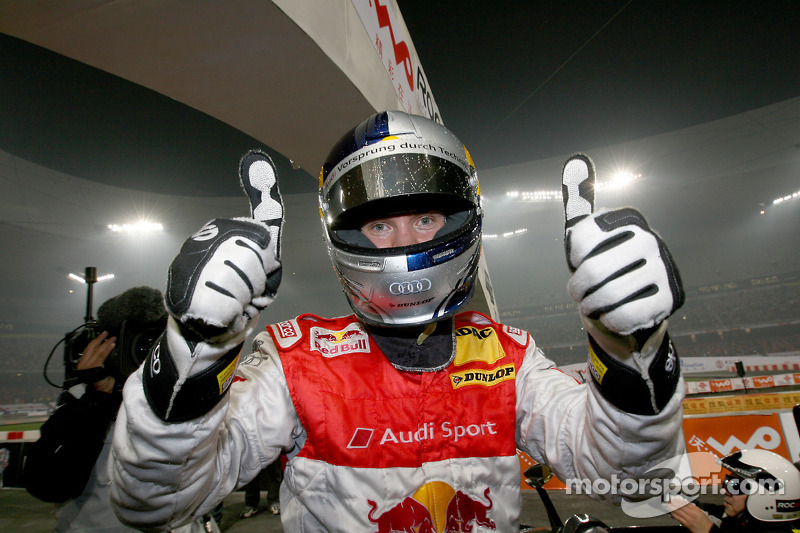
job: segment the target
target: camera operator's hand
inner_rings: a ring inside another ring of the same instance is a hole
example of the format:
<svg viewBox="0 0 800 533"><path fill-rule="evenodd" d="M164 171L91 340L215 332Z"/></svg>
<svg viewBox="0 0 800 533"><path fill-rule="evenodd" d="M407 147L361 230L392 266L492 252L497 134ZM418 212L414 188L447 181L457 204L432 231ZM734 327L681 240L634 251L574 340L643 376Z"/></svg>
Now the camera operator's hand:
<svg viewBox="0 0 800 533"><path fill-rule="evenodd" d="M103 366L106 360L116 345L116 337L109 337L108 331L104 331L86 345L76 366L76 370L81 371L91 371L96 368L98 381L91 381L94 388L99 391L108 393L112 393L115 383L115 378L109 375L104 375L105 373Z"/></svg>
<svg viewBox="0 0 800 533"><path fill-rule="evenodd" d="M165 303L170 316L166 333L152 351L144 368L144 386L149 403L158 416L167 421L182 421L196 418L211 409L226 392L233 377L242 343L256 325L259 312L274 300L281 278L280 243L283 220L283 204L278 188L275 165L266 153L251 150L241 159L239 171L241 183L250 201L250 218L214 219L187 240L170 266Z"/></svg>
<svg viewBox="0 0 800 533"><path fill-rule="evenodd" d="M683 304L684 294L680 276L665 242L651 229L641 213L632 208L594 212L595 169L588 156L577 154L565 163L562 173L562 186L565 214L565 246L568 265L572 275L568 283L569 294L579 306L581 317L590 335L590 370L607 398L623 410L645 414L658 412L672 396L680 373L675 352L666 333L666 319Z"/></svg>
<svg viewBox="0 0 800 533"><path fill-rule="evenodd" d="M711 531L714 526L714 524L703 510L696 505L679 496L673 496L669 504L670 511L670 515L691 533L707 533Z"/></svg>

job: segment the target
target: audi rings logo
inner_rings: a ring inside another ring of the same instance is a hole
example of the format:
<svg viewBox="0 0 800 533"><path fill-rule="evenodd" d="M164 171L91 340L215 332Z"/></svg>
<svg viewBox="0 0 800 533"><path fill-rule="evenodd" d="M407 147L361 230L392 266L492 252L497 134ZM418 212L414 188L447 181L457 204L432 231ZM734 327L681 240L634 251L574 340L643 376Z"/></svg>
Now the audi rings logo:
<svg viewBox="0 0 800 533"><path fill-rule="evenodd" d="M390 284L389 289L390 293L394 295L404 295L420 293L430 290L432 286L432 284L430 280L426 278L402 282L397 282Z"/></svg>

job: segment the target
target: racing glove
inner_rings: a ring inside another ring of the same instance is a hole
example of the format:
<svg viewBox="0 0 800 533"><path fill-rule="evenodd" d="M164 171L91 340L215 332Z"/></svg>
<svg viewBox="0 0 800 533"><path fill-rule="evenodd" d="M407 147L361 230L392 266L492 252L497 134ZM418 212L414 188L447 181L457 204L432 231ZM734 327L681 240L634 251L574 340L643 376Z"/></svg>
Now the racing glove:
<svg viewBox="0 0 800 533"><path fill-rule="evenodd" d="M604 396L620 409L639 414L656 414L673 396L680 375L677 356L666 330L666 319L683 304L685 297L679 273L666 244L650 227L641 213L632 208L594 211L595 172L593 163L587 156L579 154L567 160L562 173L562 190L565 212L565 244L567 263L572 275L568 283L568 292L579 307L581 318L589 333L590 354L589 369Z"/></svg>
<svg viewBox="0 0 800 533"><path fill-rule="evenodd" d="M283 204L278 188L275 166L268 155L260 151L250 151L241 159L239 171L241 183L250 201L250 218L213 219L185 242L169 268L165 302L169 317L166 330L149 355L143 370L144 391L151 407L158 416L167 422L180 422L197 418L212 409L226 393L232 380L244 340L255 329L259 313L274 300L281 279L280 246L283 217Z"/></svg>

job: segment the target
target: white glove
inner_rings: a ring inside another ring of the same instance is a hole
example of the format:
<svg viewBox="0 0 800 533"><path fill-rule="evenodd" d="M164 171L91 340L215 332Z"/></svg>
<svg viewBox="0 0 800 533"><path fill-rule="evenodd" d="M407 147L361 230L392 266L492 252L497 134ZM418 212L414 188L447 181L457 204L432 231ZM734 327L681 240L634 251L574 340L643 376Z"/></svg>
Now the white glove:
<svg viewBox="0 0 800 533"><path fill-rule="evenodd" d="M680 277L668 248L658 235L651 230L641 213L632 208L593 212L594 168L587 156L576 156L565 164L562 180L566 220L565 244L568 265L573 275L568 284L569 295L579 304L581 314L593 320L598 320L612 333L627 335L657 326L683 304L684 294Z"/></svg>
<svg viewBox="0 0 800 533"><path fill-rule="evenodd" d="M226 393L232 380L244 340L252 331L257 323L258 313L273 301L281 280L280 243L283 218L283 207L277 184L275 167L268 155L259 151L250 151L242 159L240 165L240 180L250 202L251 218L217 219L211 221L187 240L170 266L165 301L170 316L166 332L155 346L143 368L143 386L150 406L159 417L168 422L179 422L197 418L212 409Z"/></svg>
<svg viewBox="0 0 800 533"><path fill-rule="evenodd" d="M281 277L280 242L283 214L282 202L278 189L274 165L268 155L258 150L246 154L240 163L240 178L251 205L251 218L217 219L211 221L187 240L170 267L166 295L166 309L181 325L205 340L224 334L235 334L244 330L246 324L274 299Z"/></svg>
<svg viewBox="0 0 800 533"><path fill-rule="evenodd" d="M631 413L648 415L660 412L673 396L681 377L676 353L667 333L665 320L685 301L679 274L666 245L649 227L643 216L636 209L628 208L594 213L595 170L590 158L579 154L567 160L562 173L562 189L565 212L565 246L568 266L573 274L568 283L569 295L578 303L581 316L589 334L589 369L603 396L618 408Z"/></svg>

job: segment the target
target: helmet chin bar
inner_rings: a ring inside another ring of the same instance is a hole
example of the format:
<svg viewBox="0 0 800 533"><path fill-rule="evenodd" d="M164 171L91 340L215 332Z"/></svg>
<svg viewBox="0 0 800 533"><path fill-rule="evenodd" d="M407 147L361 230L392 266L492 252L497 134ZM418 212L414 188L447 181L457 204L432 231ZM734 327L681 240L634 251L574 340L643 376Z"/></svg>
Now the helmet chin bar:
<svg viewBox="0 0 800 533"><path fill-rule="evenodd" d="M480 250L480 222L476 218L471 229L450 240L431 242L427 249L413 253L403 253L404 249L397 249L395 254L386 256L374 255L374 250L365 250L360 253L331 248L330 255L351 307L357 316L367 324L382 326L409 326L426 324L453 316L470 298L473 292Z"/></svg>
<svg viewBox="0 0 800 533"><path fill-rule="evenodd" d="M475 286L475 277L473 272L461 279L447 299L440 304L432 313L399 316L377 306L372 298L365 297L361 292L355 290L355 283L340 274L341 279L348 297L348 302L359 319L369 325L385 327L399 327L420 326L450 318L465 304L471 299ZM419 307L424 307L427 302L422 300Z"/></svg>

